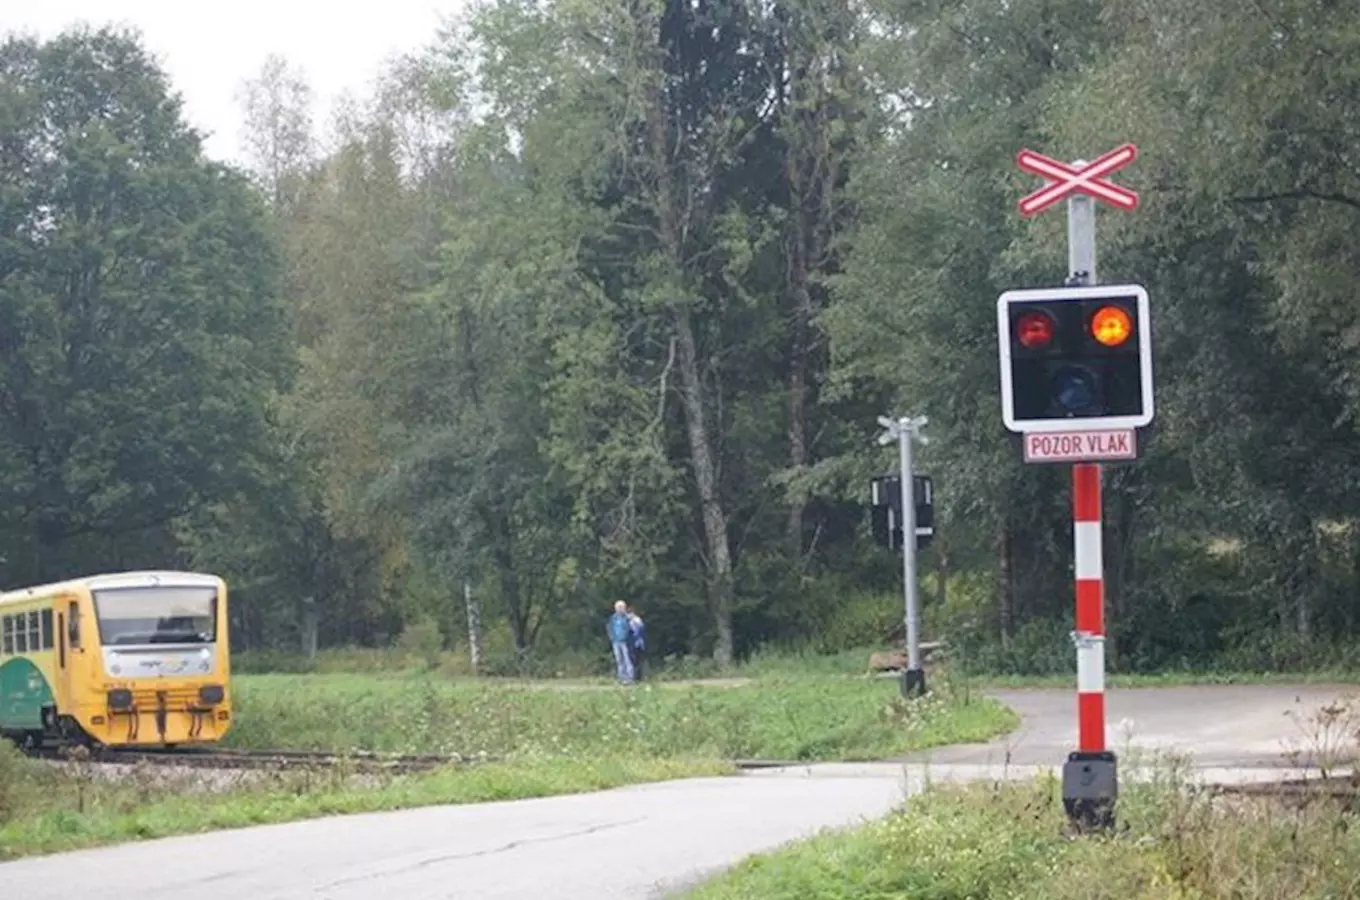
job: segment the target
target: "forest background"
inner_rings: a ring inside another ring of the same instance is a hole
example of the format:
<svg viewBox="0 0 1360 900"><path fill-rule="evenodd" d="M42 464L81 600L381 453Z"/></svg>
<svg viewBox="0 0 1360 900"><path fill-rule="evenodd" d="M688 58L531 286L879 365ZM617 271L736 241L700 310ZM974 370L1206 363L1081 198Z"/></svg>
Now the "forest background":
<svg viewBox="0 0 1360 900"><path fill-rule="evenodd" d="M253 163L243 172L206 160L169 83L133 34L106 29L0 43L0 492L0 583L8 588L112 569L183 567L221 572L233 585L232 638L245 659L307 659L326 647L465 647L470 609L484 620L488 672L604 671L603 619L613 599L630 600L648 617L653 657L726 663L771 645L825 652L887 644L901 620L900 561L868 536L868 481L894 470L895 453L874 443L878 415L930 415L918 465L935 479L937 537L919 561L926 630L973 669L1036 675L1071 670L1071 517L1067 469L1026 465L1000 418L994 304L1003 289L1059 285L1067 269L1062 211L1024 221L1014 204L1036 184L1013 165L1021 146L1076 160L1132 140L1142 155L1118 180L1142 193L1139 211L1099 215L1100 279L1144 283L1152 298L1158 418L1141 436L1139 463L1106 468L1105 547L1110 663L1118 671L1355 666L1360 612L1360 245L1360 5L1353 1L978 0L487 0L322 125L311 120L308 85L277 58L247 85L243 110Z"/></svg>

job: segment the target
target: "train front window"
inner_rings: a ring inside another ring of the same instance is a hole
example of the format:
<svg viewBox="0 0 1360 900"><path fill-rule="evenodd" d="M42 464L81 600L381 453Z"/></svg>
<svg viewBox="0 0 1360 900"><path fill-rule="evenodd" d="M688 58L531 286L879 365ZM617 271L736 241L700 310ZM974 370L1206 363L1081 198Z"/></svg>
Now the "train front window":
<svg viewBox="0 0 1360 900"><path fill-rule="evenodd" d="M147 588L122 588L94 592L96 616L102 643L106 646L158 644L202 644L215 642L217 594L214 588L168 586Z"/></svg>

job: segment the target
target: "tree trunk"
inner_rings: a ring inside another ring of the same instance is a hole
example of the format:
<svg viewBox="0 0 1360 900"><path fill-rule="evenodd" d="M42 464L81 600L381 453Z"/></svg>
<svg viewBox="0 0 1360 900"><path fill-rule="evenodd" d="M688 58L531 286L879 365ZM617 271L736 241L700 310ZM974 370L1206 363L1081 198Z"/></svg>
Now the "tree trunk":
<svg viewBox="0 0 1360 900"><path fill-rule="evenodd" d="M517 657L522 656L529 650L528 613L524 606L518 574L514 569L513 561L507 547L501 546L495 551L501 592L506 608L508 622L510 626L513 645Z"/></svg>
<svg viewBox="0 0 1360 900"><path fill-rule="evenodd" d="M1277 599L1277 612L1282 632L1292 628L1304 639L1311 637L1313 608L1312 595L1316 587L1319 566L1316 530L1311 517L1297 510L1289 516L1283 538L1281 565L1285 573Z"/></svg>
<svg viewBox="0 0 1360 900"><path fill-rule="evenodd" d="M1304 590L1299 593L1297 609L1297 625L1300 636L1307 641L1312 638L1312 604L1309 592Z"/></svg>
<svg viewBox="0 0 1360 900"><path fill-rule="evenodd" d="M731 665L734 652L734 639L732 618L733 580L727 517L722 507L702 382L698 366L696 343L689 308L682 304L675 309L674 322L678 344L678 358L682 404L684 410L693 472L701 506L701 514L708 554L708 575L710 599L716 631L714 658L721 667Z"/></svg>
<svg viewBox="0 0 1360 900"><path fill-rule="evenodd" d="M1125 481L1115 500L1114 565L1108 567L1105 586L1106 616L1105 652L1107 671L1114 671L1118 664L1118 648L1115 635L1124 622L1128 608L1127 592L1134 578L1134 558L1136 550L1134 539L1136 524L1136 492L1137 482Z"/></svg>
<svg viewBox="0 0 1360 900"><path fill-rule="evenodd" d="M1301 516L1300 526L1303 532L1300 536L1302 551L1299 560L1300 576L1296 592L1296 624L1300 637L1306 641L1312 638L1313 597L1319 583L1320 562L1317 532L1311 517Z"/></svg>
<svg viewBox="0 0 1360 900"><path fill-rule="evenodd" d="M710 423L691 306L698 278L692 277L688 244L698 225L709 214L692 186L677 174L684 171L684 138L677 136L678 146L672 146L672 136L677 134L665 90L657 90L647 114L648 154L655 179L653 199L659 246L667 270L662 276L671 295L668 311L677 344L680 390L693 473L700 504L706 549L710 602L716 629L714 658L723 668L731 664L734 654L732 611L734 587L728 520L721 504L714 435L710 429L721 425Z"/></svg>
<svg viewBox="0 0 1360 900"><path fill-rule="evenodd" d="M474 595L470 582L465 580L463 586L469 641L470 665L473 676L479 674L482 660L482 622L480 598Z"/></svg>
<svg viewBox="0 0 1360 900"><path fill-rule="evenodd" d="M529 629L531 610L524 598L522 585L517 570L514 549L515 537L513 526L504 510L509 507L504 497L497 497L490 506L484 507L481 514L491 541L490 551L494 565L516 656L521 657L530 650L531 640Z"/></svg>
<svg viewBox="0 0 1360 900"><path fill-rule="evenodd" d="M1349 600L1345 608L1346 633L1352 633L1360 616L1356 613L1360 612L1360 521L1352 520L1349 524L1349 533L1351 544L1351 584Z"/></svg>
<svg viewBox="0 0 1360 900"><path fill-rule="evenodd" d="M319 617L315 597L309 596L302 599L300 623L301 633L301 650L308 660L314 659L318 651Z"/></svg>
<svg viewBox="0 0 1360 900"><path fill-rule="evenodd" d="M790 257L789 284L793 302L792 340L788 381L788 423L789 463L796 470L806 467L808 458L807 435L808 376L810 350L809 344L812 312L812 299L808 281L808 266L806 240L807 229L802 210L795 206L794 211L796 222ZM791 499L786 528L786 539L791 560L797 561L802 555L805 502L800 494ZM801 193L795 186L794 203L801 203Z"/></svg>
<svg viewBox="0 0 1360 900"><path fill-rule="evenodd" d="M843 9L809 10L788 11L785 71L776 77L775 90L782 89L781 133L785 141L784 177L788 190L789 225L785 239L786 279L791 305L792 327L788 384L790 464L796 468L806 466L811 455L808 438L808 407L816 402L817 376L825 370L823 335L815 322L820 295L815 276L826 271L839 213L838 177L845 172L846 149L838 144L836 132L846 110L841 104L849 87L840 80L845 71L845 60L834 46L850 16ZM791 505L787 527L789 544L801 554L805 503L801 498Z"/></svg>
<svg viewBox="0 0 1360 900"><path fill-rule="evenodd" d="M935 601L938 609L942 614L945 609L947 598L947 589L949 569L949 558L947 550L943 547L939 547L937 551L937 559L936 576L937 580ZM942 636L937 636L937 639L942 639Z"/></svg>
<svg viewBox="0 0 1360 900"><path fill-rule="evenodd" d="M807 464L806 412L807 400L807 347L808 313L805 300L799 300L795 313L794 333L788 386L789 408L788 434L790 466L799 471ZM786 540L790 559L796 563L803 553L803 535L805 504L800 491L790 501L786 530Z"/></svg>
<svg viewBox="0 0 1360 900"><path fill-rule="evenodd" d="M1015 634L1014 577L1012 558L1013 538L1008 519L1002 526L998 535L998 565L997 588L1000 635L1003 647L1010 647Z"/></svg>

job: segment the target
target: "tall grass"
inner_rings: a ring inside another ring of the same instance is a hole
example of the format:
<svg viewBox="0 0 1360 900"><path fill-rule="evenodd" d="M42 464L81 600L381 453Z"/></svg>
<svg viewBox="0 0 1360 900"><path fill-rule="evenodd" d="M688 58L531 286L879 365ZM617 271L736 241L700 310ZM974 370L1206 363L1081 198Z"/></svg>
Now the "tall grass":
<svg viewBox="0 0 1360 900"><path fill-rule="evenodd" d="M770 678L734 686L689 686L537 685L449 679L427 674L397 675L240 676L235 684L238 713L228 743L243 747L454 753L465 757L543 754L558 756L628 755L649 758L759 758L793 760L876 759L930 746L988 739L1019 724L1013 713L993 701L940 691L932 697L903 700L893 682L862 679Z"/></svg>
<svg viewBox="0 0 1360 900"><path fill-rule="evenodd" d="M888 818L853 831L830 834L770 855L755 857L686 895L686 900L896 898L968 898L974 900L1339 900L1360 894L1360 834L1351 815L1326 804L1291 809L1272 799L1232 800L1190 790L1174 772L1168 777L1121 787L1120 828L1114 835L1071 839L1060 801L1061 786L1051 777L1028 783L931 790Z"/></svg>
<svg viewBox="0 0 1360 900"><path fill-rule="evenodd" d="M311 658L293 652L253 650L232 654L233 671L239 674L389 674L395 672L435 672L447 677L469 677L473 674L465 652L415 650L405 646L382 648L359 648L345 647L324 649ZM673 655L648 659L649 677L662 681L758 676L766 674L827 675L832 674L855 675L864 674L871 649L827 652L808 646L762 648L725 671L710 658L693 655ZM481 675L493 678L566 679L609 680L614 666L607 648L600 652L562 651L518 657L490 654Z"/></svg>

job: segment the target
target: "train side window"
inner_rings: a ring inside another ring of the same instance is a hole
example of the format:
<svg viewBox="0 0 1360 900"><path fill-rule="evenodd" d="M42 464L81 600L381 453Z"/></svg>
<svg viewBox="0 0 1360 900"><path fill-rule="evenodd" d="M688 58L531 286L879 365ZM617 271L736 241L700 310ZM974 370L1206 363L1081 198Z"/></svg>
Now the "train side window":
<svg viewBox="0 0 1360 900"><path fill-rule="evenodd" d="M43 649L43 643L41 629L41 617L39 611L35 610L28 613L28 644L30 652L36 652Z"/></svg>
<svg viewBox="0 0 1360 900"><path fill-rule="evenodd" d="M59 651L59 666L64 669L66 665L66 652L67 644L65 632L65 618L63 614L58 613L57 618L57 627L56 634Z"/></svg>
<svg viewBox="0 0 1360 900"><path fill-rule="evenodd" d="M22 654L28 651L27 639L26 616L23 614L18 614L13 617L14 649L15 653Z"/></svg>
<svg viewBox="0 0 1360 900"><path fill-rule="evenodd" d="M53 612L51 608L41 610L42 645L44 650L49 650L54 649L55 641L55 637L53 627Z"/></svg>
<svg viewBox="0 0 1360 900"><path fill-rule="evenodd" d="M12 616L5 616L0 619L0 652L7 654L14 654L14 637L13 628L14 622Z"/></svg>
<svg viewBox="0 0 1360 900"><path fill-rule="evenodd" d="M81 649L80 620L79 605L75 602L69 603L69 634L70 646L74 649Z"/></svg>

